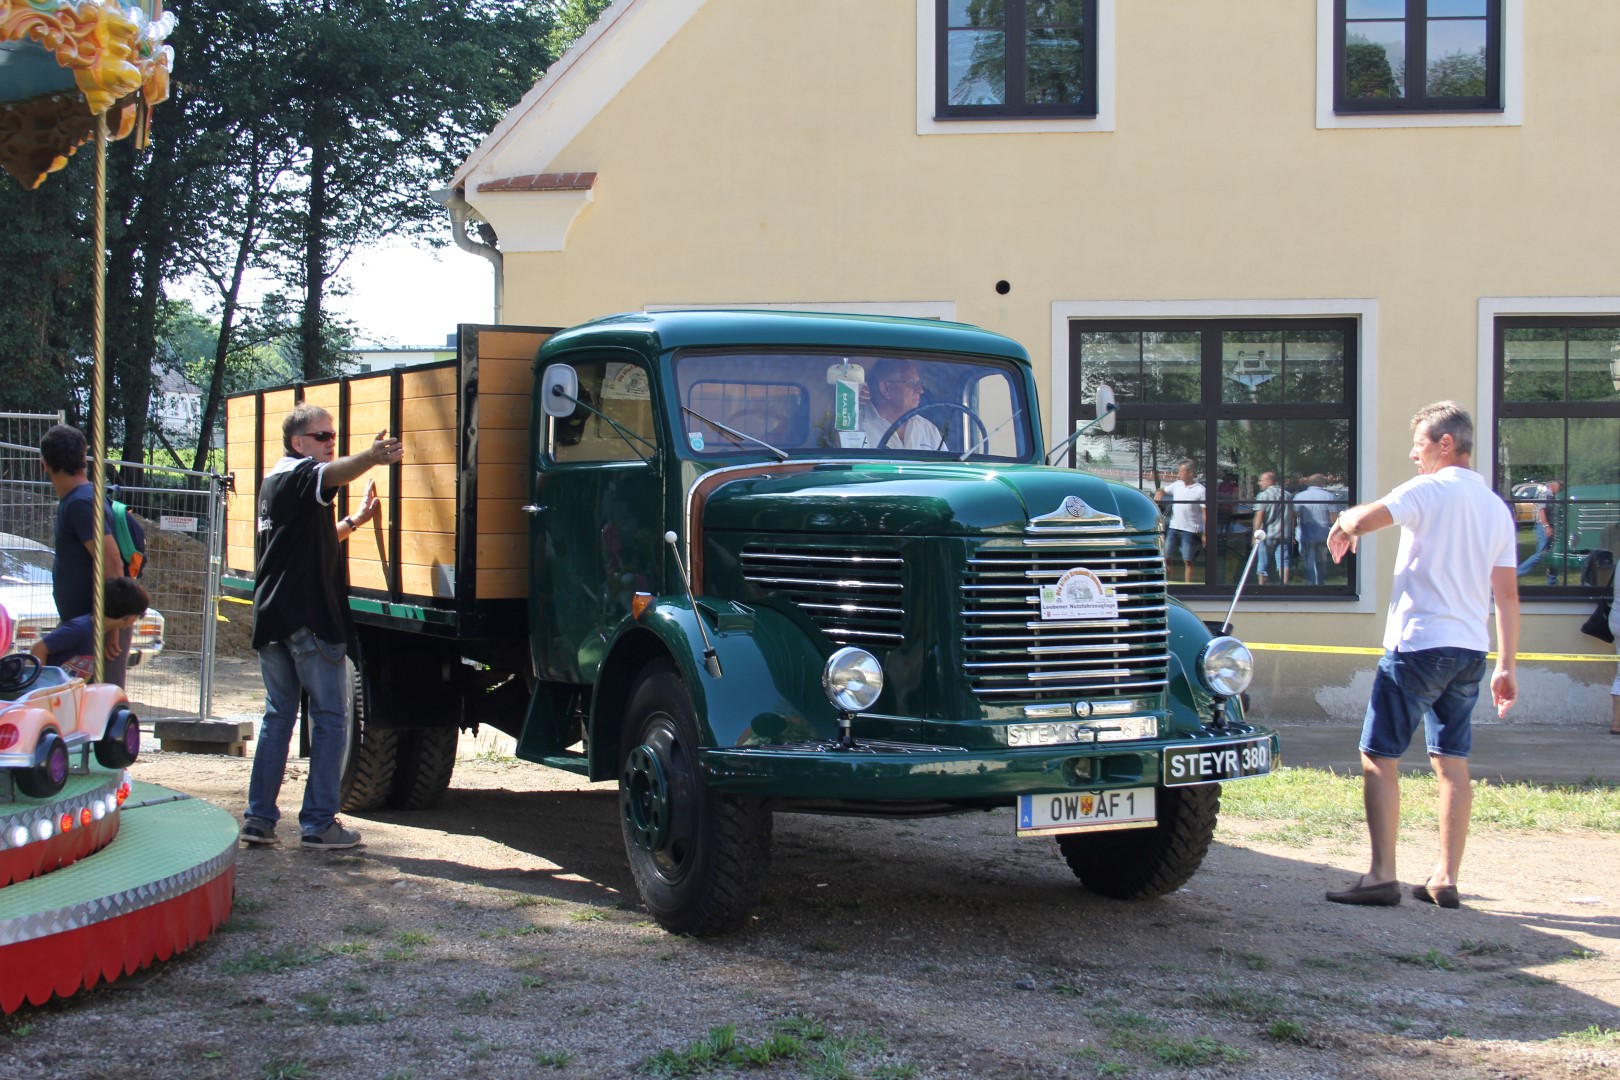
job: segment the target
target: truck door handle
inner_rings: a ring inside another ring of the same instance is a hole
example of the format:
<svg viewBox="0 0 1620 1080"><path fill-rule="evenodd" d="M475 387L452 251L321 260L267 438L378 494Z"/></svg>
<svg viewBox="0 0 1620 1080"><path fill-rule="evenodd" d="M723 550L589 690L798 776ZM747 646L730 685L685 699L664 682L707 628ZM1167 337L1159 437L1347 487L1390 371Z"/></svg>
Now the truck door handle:
<svg viewBox="0 0 1620 1080"><path fill-rule="evenodd" d="M521 507L522 511L531 515L537 515L546 511L549 509L546 505L526 504Z"/></svg>

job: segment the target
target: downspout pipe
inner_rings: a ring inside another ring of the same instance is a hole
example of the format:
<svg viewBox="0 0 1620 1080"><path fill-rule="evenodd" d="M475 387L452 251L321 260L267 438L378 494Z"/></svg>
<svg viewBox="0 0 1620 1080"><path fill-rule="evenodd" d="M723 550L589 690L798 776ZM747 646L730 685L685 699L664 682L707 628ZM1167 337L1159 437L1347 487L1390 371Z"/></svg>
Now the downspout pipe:
<svg viewBox="0 0 1620 1080"><path fill-rule="evenodd" d="M493 266L493 323L502 323L503 296L504 290L503 255L492 243L482 243L473 239L468 233L467 224L474 211L458 188L435 189L430 195L446 209L451 217L453 238L457 247L486 259Z"/></svg>

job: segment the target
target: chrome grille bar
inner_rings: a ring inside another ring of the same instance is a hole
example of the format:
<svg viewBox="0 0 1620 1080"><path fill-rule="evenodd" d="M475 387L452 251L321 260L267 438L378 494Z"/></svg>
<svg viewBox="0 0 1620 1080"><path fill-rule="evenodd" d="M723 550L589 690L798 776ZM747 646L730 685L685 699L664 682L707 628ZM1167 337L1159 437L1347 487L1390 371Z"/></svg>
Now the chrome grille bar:
<svg viewBox="0 0 1620 1080"><path fill-rule="evenodd" d="M824 548L786 544L745 546L740 559L743 578L756 590L786 598L800 608L832 640L839 644L892 645L903 641L904 593L902 578L904 559L892 552Z"/></svg>

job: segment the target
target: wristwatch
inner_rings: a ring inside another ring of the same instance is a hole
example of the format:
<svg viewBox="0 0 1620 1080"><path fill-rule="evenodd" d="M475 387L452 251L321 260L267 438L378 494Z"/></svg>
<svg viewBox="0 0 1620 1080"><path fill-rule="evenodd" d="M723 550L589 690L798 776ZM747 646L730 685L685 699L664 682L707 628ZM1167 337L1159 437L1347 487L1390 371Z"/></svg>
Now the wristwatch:
<svg viewBox="0 0 1620 1080"><path fill-rule="evenodd" d="M346 516L340 520L350 528L351 532L357 531L358 526L351 516Z"/></svg>

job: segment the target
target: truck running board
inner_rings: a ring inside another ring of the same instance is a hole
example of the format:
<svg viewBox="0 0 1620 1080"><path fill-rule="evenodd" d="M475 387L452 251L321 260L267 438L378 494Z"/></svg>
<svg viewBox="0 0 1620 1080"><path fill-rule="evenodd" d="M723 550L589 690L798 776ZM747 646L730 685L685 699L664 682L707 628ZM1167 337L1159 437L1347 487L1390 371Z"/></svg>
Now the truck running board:
<svg viewBox="0 0 1620 1080"><path fill-rule="evenodd" d="M582 753L565 751L557 754L547 755L536 759L541 764L549 767L582 775L588 775L588 758Z"/></svg>

